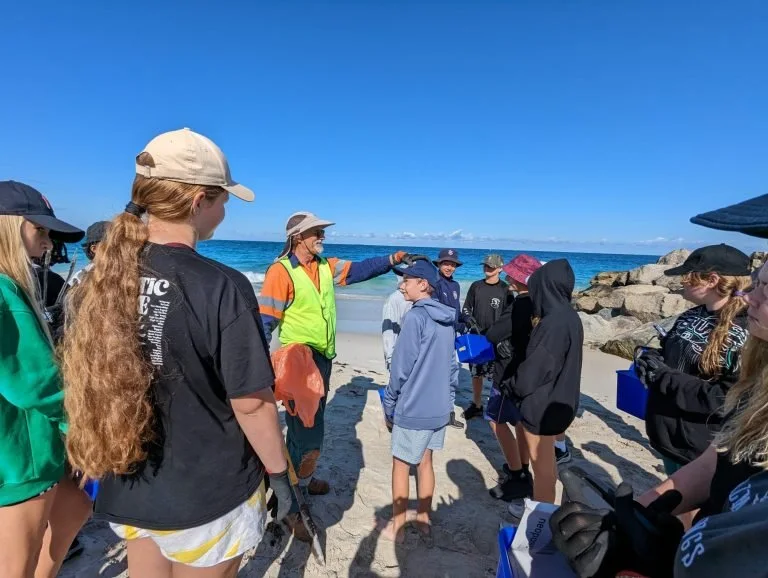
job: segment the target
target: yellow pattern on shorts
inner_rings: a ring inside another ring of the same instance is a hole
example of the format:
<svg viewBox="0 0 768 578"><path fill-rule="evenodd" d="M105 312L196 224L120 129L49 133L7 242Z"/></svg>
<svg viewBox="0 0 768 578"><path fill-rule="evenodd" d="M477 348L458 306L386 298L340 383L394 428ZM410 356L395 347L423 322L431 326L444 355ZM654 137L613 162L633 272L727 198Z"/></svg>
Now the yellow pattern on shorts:
<svg viewBox="0 0 768 578"><path fill-rule="evenodd" d="M126 540L149 538L156 544L166 558L171 561L195 567L210 567L243 554L259 544L263 536L266 520L265 490L263 482L254 494L230 512L211 522L191 529L162 531L148 530L120 524L110 524L113 531L120 537Z"/></svg>

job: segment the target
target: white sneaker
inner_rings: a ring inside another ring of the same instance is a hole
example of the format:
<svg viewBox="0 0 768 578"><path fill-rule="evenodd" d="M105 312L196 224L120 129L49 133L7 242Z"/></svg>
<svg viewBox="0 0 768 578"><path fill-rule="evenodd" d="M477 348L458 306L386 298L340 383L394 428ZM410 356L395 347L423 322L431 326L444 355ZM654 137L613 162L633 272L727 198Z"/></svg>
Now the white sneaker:
<svg viewBox="0 0 768 578"><path fill-rule="evenodd" d="M508 507L508 511L514 518L521 519L523 515L525 507L523 500L515 500L510 503Z"/></svg>

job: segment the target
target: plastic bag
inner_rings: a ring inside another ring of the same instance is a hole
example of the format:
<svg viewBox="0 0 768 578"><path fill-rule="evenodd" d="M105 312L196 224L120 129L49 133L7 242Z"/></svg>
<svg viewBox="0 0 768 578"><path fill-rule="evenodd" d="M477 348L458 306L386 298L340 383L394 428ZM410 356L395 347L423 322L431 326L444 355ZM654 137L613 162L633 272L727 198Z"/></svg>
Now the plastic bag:
<svg viewBox="0 0 768 578"><path fill-rule="evenodd" d="M275 373L275 398L283 403L286 411L293 416L298 415L304 426L308 428L313 427L320 400L325 394L325 389L322 377L314 362L311 350L308 346L301 344L290 344L275 351L271 356L273 366ZM289 400L294 402L292 410Z"/></svg>

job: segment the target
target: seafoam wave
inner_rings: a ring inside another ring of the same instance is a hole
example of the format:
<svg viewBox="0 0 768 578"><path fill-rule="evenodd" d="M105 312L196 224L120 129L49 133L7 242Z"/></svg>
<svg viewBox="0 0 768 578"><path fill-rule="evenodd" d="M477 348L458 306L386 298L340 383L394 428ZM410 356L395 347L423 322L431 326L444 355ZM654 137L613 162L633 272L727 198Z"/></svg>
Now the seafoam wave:
<svg viewBox="0 0 768 578"><path fill-rule="evenodd" d="M248 271L244 271L242 272L252 284L262 284L265 278L265 273L260 272Z"/></svg>

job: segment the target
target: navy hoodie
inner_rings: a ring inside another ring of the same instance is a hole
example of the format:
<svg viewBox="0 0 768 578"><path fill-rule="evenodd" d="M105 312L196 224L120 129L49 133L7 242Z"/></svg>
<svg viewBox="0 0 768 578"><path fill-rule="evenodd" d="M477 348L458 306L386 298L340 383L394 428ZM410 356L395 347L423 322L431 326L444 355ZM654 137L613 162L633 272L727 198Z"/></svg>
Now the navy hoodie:
<svg viewBox="0 0 768 578"><path fill-rule="evenodd" d="M518 368L514 378L501 386L519 406L525 430L538 435L555 435L564 433L573 420L579 404L584 334L581 320L570 304L575 282L574 272L566 259L557 259L549 262L533 273L528 283L530 297L533 303L534 313L540 320L531 335L525 359Z"/></svg>
<svg viewBox="0 0 768 578"><path fill-rule="evenodd" d="M455 310L455 315L454 326L456 331L460 332L464 332L464 316L462 312L460 300L460 284L452 278L446 278L441 272L438 277L437 290L435 296L439 302Z"/></svg>
<svg viewBox="0 0 768 578"><path fill-rule="evenodd" d="M454 330L455 312L449 307L429 297L415 302L410 310L405 314L399 336L396 342L390 368L390 380L385 392L384 407L386 418L404 429L425 430L437 430L448 423L452 409L450 397L451 368L454 355Z"/></svg>

